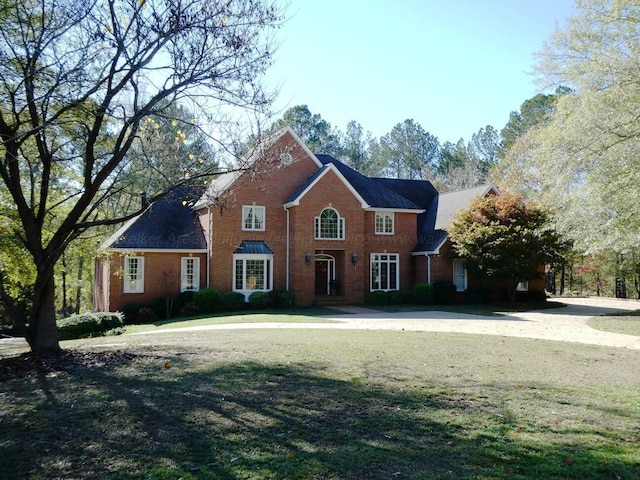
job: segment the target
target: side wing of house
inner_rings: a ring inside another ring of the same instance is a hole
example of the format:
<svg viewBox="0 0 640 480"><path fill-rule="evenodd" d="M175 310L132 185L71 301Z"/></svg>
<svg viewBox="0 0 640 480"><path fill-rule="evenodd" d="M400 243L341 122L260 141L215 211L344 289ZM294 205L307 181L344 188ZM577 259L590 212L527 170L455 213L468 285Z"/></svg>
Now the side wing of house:
<svg viewBox="0 0 640 480"><path fill-rule="evenodd" d="M184 189L176 189L160 200L150 205L142 214L123 225L103 246L105 254L96 260L94 276L94 310L118 310L128 303L149 302L156 299L171 297L185 291L196 291L206 284L206 241L199 221L188 202L194 195Z"/></svg>

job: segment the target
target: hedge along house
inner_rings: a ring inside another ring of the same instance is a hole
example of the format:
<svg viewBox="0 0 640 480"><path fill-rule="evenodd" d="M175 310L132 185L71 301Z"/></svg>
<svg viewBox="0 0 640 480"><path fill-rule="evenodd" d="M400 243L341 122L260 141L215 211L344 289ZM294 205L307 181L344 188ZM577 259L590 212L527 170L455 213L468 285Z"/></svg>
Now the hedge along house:
<svg viewBox="0 0 640 480"><path fill-rule="evenodd" d="M361 303L374 291L410 290L418 283L432 283L439 280L454 282L459 291L482 280L468 280L464 263L445 254L450 248L445 228L457 210L465 207L477 195L499 194L492 186L439 195L429 181L376 178L366 177L328 155L314 155L290 128L285 128L261 143L236 171L218 176L191 209L175 199L168 199L165 206L145 213L122 228L106 246L110 252L97 266L95 287L96 309L118 309L125 302L150 300L160 294L156 279L161 272L173 272L163 286L177 294L185 288L214 287L221 292L236 291L248 296L255 291L289 290L298 305L341 302ZM182 234L191 241L181 246L171 242L153 245L147 238L159 235L163 228L178 228L160 216L169 204L180 207L186 221ZM199 277L199 286L185 279Z"/></svg>

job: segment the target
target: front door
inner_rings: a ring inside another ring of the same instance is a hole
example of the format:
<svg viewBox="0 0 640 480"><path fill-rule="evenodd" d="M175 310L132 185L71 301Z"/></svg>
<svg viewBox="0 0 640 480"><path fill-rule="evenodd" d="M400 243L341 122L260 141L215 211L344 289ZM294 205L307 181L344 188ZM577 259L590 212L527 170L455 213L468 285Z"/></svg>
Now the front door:
<svg viewBox="0 0 640 480"><path fill-rule="evenodd" d="M335 258L329 255L324 254L320 254L315 256L315 295L330 295L330 282L335 279Z"/></svg>

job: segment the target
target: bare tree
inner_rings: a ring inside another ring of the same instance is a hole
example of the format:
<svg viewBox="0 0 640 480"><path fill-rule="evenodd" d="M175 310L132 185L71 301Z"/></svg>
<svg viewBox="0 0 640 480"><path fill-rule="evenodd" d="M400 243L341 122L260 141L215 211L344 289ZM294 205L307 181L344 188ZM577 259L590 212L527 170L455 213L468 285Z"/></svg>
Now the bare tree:
<svg viewBox="0 0 640 480"><path fill-rule="evenodd" d="M0 195L0 199L9 198L0 210L18 212L9 218L11 234L17 237L36 269L32 303L24 316L6 286L12 272L4 271L0 277L0 297L14 319L26 325L26 338L35 354L50 354L59 352L54 303L54 266L71 241L93 226L117 224L138 212L125 212L117 218L102 216L100 207L118 190L118 183L129 162L128 154L146 118L169 114L168 104L188 100L191 109L197 108L213 122L213 114L229 112L229 106L260 110L269 106L271 100L258 81L272 59L271 34L281 21L281 10L268 0L9 0L0 3L0 177L9 195ZM207 173L207 165L185 165L191 176Z"/></svg>

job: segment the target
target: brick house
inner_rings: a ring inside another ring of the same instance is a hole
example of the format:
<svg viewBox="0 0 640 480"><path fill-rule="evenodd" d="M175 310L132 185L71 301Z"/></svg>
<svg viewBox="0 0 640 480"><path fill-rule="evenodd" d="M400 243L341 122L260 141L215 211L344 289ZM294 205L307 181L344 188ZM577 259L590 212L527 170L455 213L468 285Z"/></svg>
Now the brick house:
<svg viewBox="0 0 640 480"><path fill-rule="evenodd" d="M459 291L481 284L481 279L468 278L463 261L447 255L451 248L445 228L459 209L466 208L471 200L480 195L499 194L493 186L487 186L439 195L429 181L376 178L366 177L327 155L314 155L289 127L267 140L248 158L245 168L219 176L196 202L181 200L180 191L150 206L144 213L121 228L105 245L108 254L97 260L94 290L94 308L101 310L118 309L122 304L133 301L146 301L172 291L176 293L211 285L221 292L232 290L248 296L254 291L289 290L298 306L332 301L361 304L375 290L410 290L418 283L430 283L440 280L452 281Z"/></svg>

